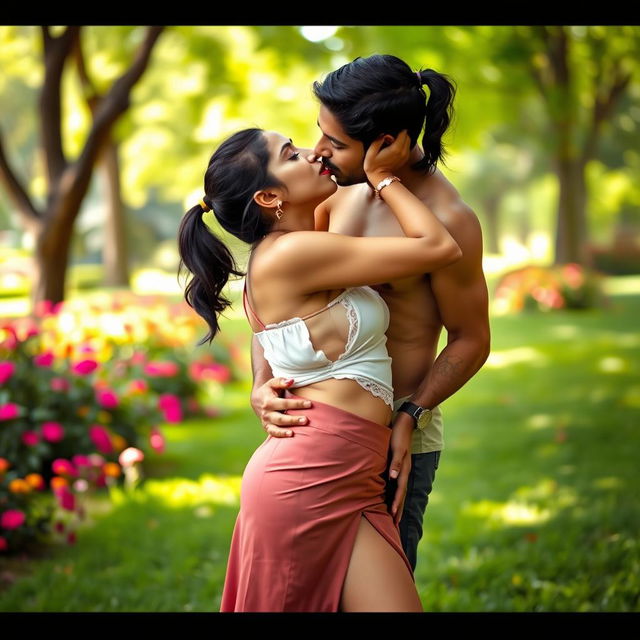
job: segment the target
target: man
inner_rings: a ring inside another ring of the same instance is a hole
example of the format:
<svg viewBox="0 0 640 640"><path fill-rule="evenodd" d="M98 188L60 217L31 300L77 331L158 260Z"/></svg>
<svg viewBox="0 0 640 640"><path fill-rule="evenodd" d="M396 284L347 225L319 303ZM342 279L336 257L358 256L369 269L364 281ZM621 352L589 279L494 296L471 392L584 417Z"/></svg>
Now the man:
<svg viewBox="0 0 640 640"><path fill-rule="evenodd" d="M429 274L375 285L391 311L386 343L393 362L394 405L387 498L394 520L398 522L404 550L415 572L418 543L422 535L422 521L444 445L440 404L458 390L482 367L490 352L487 287L482 269L482 233L477 217L435 165L442 156L442 139L450 120L455 89L446 77L432 70L414 72L399 58L384 54L357 59L328 75L322 83L314 82L314 92L321 104L317 121L322 135L313 152L331 170L340 189L316 210L316 229L356 236L396 236L404 234L394 214L382 200L374 198L374 185L368 184L362 165L368 146L382 133L395 137L403 128L409 132L412 148L408 163L395 174L411 192L428 205L460 246L464 256L452 265ZM279 393L291 383L274 377L255 337L252 349L254 380L251 403L266 432L275 437L287 437L286 426L299 419L281 412L287 409L304 408L300 401L281 399ZM442 326L447 329L448 345L435 357ZM421 145L416 144L423 126L425 130ZM425 84L429 87L429 99L421 87Z"/></svg>

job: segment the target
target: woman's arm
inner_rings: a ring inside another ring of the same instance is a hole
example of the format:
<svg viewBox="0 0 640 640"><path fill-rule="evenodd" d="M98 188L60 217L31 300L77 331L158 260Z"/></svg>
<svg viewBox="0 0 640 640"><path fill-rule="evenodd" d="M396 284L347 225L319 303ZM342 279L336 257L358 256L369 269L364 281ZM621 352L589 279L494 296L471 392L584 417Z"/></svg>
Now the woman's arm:
<svg viewBox="0 0 640 640"><path fill-rule="evenodd" d="M267 256L262 257L272 277L279 277L295 287L299 294L351 286L369 285L409 276L427 273L444 267L458 260L462 254L460 248L444 226L427 206L399 182L392 182L379 193L393 211L407 237L356 237L321 231L294 231L283 235L273 243ZM367 152L364 167L371 184L377 185L382 179L393 175L392 167L401 166L408 152L408 136L402 131L391 146L381 149L383 138L374 141ZM290 278L295 273L295 279Z"/></svg>

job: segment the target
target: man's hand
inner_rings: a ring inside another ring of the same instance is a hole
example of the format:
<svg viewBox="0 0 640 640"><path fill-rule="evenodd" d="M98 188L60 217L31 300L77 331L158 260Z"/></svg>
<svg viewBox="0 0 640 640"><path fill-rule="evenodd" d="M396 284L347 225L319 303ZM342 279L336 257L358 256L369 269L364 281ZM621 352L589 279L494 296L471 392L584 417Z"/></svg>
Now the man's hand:
<svg viewBox="0 0 640 640"><path fill-rule="evenodd" d="M268 435L275 437L288 437L293 436L293 432L285 427L294 424L299 425L307 423L307 418L303 416L289 416L282 412L291 409L311 408L311 401L280 398L280 390L288 388L293 384L293 379L287 379L275 377L270 379L258 388L254 389L251 395L251 404L254 411L260 420L262 427Z"/></svg>
<svg viewBox="0 0 640 640"><path fill-rule="evenodd" d="M411 468L411 445L414 426L413 418L404 412L399 412L392 426L392 434L390 444L392 458L389 467L389 478L397 478L397 488L391 506L391 514L396 525L398 525L402 517L408 482L409 475Z"/></svg>

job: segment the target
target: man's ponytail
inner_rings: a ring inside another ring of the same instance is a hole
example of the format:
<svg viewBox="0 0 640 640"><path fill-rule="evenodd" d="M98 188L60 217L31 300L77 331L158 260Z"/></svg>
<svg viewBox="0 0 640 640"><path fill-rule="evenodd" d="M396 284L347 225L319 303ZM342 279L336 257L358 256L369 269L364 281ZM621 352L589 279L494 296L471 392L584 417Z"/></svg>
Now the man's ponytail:
<svg viewBox="0 0 640 640"><path fill-rule="evenodd" d="M430 173L434 172L437 162L442 160L444 156L444 150L442 139L453 117L453 103L456 91L455 84L445 75L430 69L418 72L422 82L428 86L429 92L425 107L425 129L421 144L425 154L423 158L412 166L412 168L426 170Z"/></svg>

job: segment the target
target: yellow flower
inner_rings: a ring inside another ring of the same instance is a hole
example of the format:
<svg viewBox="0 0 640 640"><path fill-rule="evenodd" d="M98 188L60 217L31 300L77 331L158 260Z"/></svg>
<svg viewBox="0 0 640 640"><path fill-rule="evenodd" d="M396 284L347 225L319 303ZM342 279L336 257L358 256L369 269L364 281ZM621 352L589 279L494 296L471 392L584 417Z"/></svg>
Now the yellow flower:
<svg viewBox="0 0 640 640"><path fill-rule="evenodd" d="M12 480L9 484L9 490L13 493L29 493L32 489L31 485L23 479L17 478Z"/></svg>
<svg viewBox="0 0 640 640"><path fill-rule="evenodd" d="M108 412L102 410L98 412L97 417L98 421L104 423L108 423L112 421L112 415Z"/></svg>

